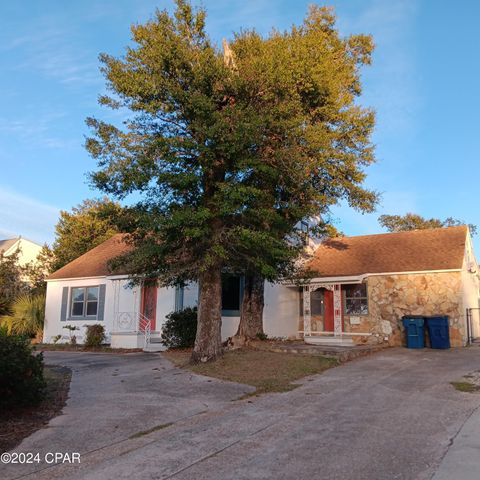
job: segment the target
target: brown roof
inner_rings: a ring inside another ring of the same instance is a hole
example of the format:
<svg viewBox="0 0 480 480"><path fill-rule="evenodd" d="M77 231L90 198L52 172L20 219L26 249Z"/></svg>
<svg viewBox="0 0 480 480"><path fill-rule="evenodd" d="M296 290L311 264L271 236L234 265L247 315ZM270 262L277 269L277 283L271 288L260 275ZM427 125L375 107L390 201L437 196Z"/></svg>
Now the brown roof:
<svg viewBox="0 0 480 480"><path fill-rule="evenodd" d="M358 275L369 273L381 273L458 269L462 268L465 249L467 226L454 227L351 237L340 237L327 240L318 247L313 257L306 265L307 269L318 272L318 277L328 277ZM125 234L117 234L71 262L49 276L48 280L102 276L111 274L108 265L109 260L129 251L132 247L125 243Z"/></svg>
<svg viewBox="0 0 480 480"><path fill-rule="evenodd" d="M111 274L108 265L108 261L131 250L132 247L125 243L125 234L117 234L99 245L66 265L49 276L47 280L103 276Z"/></svg>
<svg viewBox="0 0 480 480"><path fill-rule="evenodd" d="M462 268L464 256L467 230L466 226L453 227L351 237L339 237L325 241L316 250L313 258L307 262L306 268L319 273L315 276L322 277L347 276L371 273L404 272L458 269Z"/></svg>
<svg viewBox="0 0 480 480"><path fill-rule="evenodd" d="M20 238L13 238L15 239L10 239L0 240L0 251L6 252L8 250L16 243L18 242Z"/></svg>

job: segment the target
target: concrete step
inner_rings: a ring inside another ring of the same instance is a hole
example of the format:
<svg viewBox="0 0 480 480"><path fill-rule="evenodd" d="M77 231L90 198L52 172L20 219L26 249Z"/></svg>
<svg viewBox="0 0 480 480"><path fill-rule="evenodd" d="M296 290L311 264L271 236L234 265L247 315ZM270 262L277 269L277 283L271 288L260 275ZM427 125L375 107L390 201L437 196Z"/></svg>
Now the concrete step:
<svg viewBox="0 0 480 480"><path fill-rule="evenodd" d="M152 353L159 352L167 350L167 346L166 348L163 344L155 342L156 343L151 343L149 344L144 348L143 349L144 352L148 352Z"/></svg>
<svg viewBox="0 0 480 480"><path fill-rule="evenodd" d="M151 337L150 339L150 343L153 344L153 343L157 344L162 343L162 338L160 337Z"/></svg>
<svg viewBox="0 0 480 480"><path fill-rule="evenodd" d="M308 344L315 345L323 345L328 346L332 345L341 346L354 346L354 341L350 338L341 337L319 336L304 336L304 342Z"/></svg>

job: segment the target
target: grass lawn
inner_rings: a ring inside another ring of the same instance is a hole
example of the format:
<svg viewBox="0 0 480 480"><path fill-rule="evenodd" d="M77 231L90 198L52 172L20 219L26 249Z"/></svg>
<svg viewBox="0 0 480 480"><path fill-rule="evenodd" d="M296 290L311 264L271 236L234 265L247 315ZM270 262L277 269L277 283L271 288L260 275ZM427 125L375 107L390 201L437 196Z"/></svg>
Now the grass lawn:
<svg viewBox="0 0 480 480"><path fill-rule="evenodd" d="M451 382L451 384L455 389L459 391L468 393L472 393L480 391L480 387L479 386L474 384L467 381L461 381L457 382Z"/></svg>
<svg viewBox="0 0 480 480"><path fill-rule="evenodd" d="M291 383L306 376L321 373L327 369L338 365L338 361L334 358L262 351L250 349L242 349L227 351L222 358L216 361L203 364L192 365L188 363L192 350L172 350L162 353L165 357L180 367L189 369L195 373L224 380L250 385L256 387L256 394L271 392L282 392L291 390L299 386Z"/></svg>
<svg viewBox="0 0 480 480"><path fill-rule="evenodd" d="M450 382L453 387L457 390L461 392L472 393L476 393L480 392L480 370L477 370L465 375L458 381Z"/></svg>
<svg viewBox="0 0 480 480"><path fill-rule="evenodd" d="M19 444L22 440L47 424L50 419L58 415L64 406L67 400L71 376L70 370L64 367L51 366L44 369L45 378L47 382L47 390L45 399L38 405L30 407L22 407L0 412L0 452L4 452L13 448Z"/></svg>

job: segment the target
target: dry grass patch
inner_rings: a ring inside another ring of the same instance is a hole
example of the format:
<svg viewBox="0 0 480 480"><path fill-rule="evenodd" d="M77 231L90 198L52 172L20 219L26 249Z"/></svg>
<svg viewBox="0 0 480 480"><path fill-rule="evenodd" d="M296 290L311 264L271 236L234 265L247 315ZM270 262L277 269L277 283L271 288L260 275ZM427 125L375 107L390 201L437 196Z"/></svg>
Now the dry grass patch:
<svg viewBox="0 0 480 480"><path fill-rule="evenodd" d="M453 387L457 390L462 392L471 393L475 393L480 392L480 370L478 370L465 375L458 381L450 382Z"/></svg>
<svg viewBox="0 0 480 480"><path fill-rule="evenodd" d="M451 382L451 384L455 389L459 391L468 393L472 393L476 392L480 390L480 386L473 384L469 382L464 381L462 382Z"/></svg>
<svg viewBox="0 0 480 480"><path fill-rule="evenodd" d="M163 352L164 356L177 365L183 368L187 368L195 373L224 380L250 385L256 387L256 394L271 392L283 392L291 390L299 386L291 383L306 376L320 373L339 364L336 359L328 357L302 355L270 352L247 349L240 349L226 352L223 357L214 362L194 365L189 364L191 350L171 350Z"/></svg>

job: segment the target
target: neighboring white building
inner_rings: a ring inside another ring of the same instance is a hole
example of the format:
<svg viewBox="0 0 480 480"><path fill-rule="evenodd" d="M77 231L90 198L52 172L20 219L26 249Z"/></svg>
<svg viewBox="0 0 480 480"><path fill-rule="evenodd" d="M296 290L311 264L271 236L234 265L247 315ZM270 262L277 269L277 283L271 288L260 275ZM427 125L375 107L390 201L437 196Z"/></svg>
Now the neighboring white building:
<svg viewBox="0 0 480 480"><path fill-rule="evenodd" d="M16 238L10 239L0 240L0 252L3 252L3 255L8 256L13 254L19 250L18 262L20 266L24 266L31 262L35 262L39 253L42 249L42 246L34 242L24 238L20 236Z"/></svg>
<svg viewBox="0 0 480 480"><path fill-rule="evenodd" d="M401 319L403 315L449 316L451 346L465 345L469 337L480 337L479 300L479 275L468 228L463 226L447 228L330 239L318 246L305 267L317 275L300 284L265 284L264 332L270 337L303 338L309 343L385 343L391 345L401 345L404 340ZM113 276L108 269L108 261L129 250L122 235L118 234L57 271L48 278L44 340L47 344L58 334L68 341L68 331L62 327L69 324L78 326L77 339L82 344L87 324L103 323L112 347L141 348L159 339L166 315L173 311L197 304L198 290L195 283L181 289L144 285L130 288L127 273ZM233 276L224 278L222 297L222 336L224 340L235 334L239 322L243 285L242 277Z"/></svg>

